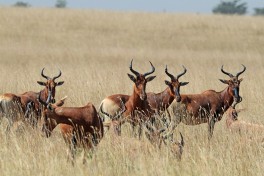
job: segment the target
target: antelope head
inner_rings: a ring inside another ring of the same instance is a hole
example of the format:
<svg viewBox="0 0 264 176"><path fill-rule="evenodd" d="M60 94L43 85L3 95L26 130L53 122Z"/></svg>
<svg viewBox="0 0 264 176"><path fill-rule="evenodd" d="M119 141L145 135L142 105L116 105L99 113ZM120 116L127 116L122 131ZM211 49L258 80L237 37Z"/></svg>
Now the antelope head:
<svg viewBox="0 0 264 176"><path fill-rule="evenodd" d="M183 76L187 71L187 69L183 66L184 71L176 76L176 77L168 72L167 66L166 64L165 72L171 79L171 81L169 81L165 80L165 84L169 86L171 94L172 94L174 98L175 97L177 102L180 102L181 100L180 91L180 87L183 86L187 85L190 82L180 82L179 79L182 75Z"/></svg>
<svg viewBox="0 0 264 176"><path fill-rule="evenodd" d="M161 147L162 142L169 148L173 155L174 156L179 160L180 160L183 152L184 142L184 140L182 134L180 133L181 140L176 142L173 138L174 132L177 125L176 120L175 118L172 118L167 109L167 112L168 116L162 117L159 115L154 116L154 123L150 123L152 122L150 120L145 122L145 133L151 144L158 147L158 148L162 148Z"/></svg>
<svg viewBox="0 0 264 176"><path fill-rule="evenodd" d="M61 72L59 69L59 73L58 75L53 77L54 78L50 78L50 77L45 75L44 73L44 69L46 68L43 68L41 72L41 76L43 77L47 80L46 82L38 81L36 82L40 85L45 86L45 89L46 95L48 97L44 97L46 98L46 103L54 103L55 101L55 90L56 86L59 86L63 84L64 82L65 81L55 82L55 80L61 76Z"/></svg>
<svg viewBox="0 0 264 176"><path fill-rule="evenodd" d="M63 105L65 100L68 97L66 96L60 100L55 103L55 101L52 105L52 103L48 103L42 100L41 95L42 94L39 94L38 99L39 102L45 106L43 122L42 131L43 132L45 133L46 137L49 137L51 134L51 132L56 126L57 125L55 121L51 119L48 119L48 115L52 115L54 114L54 110L58 107L62 106Z"/></svg>
<svg viewBox="0 0 264 176"><path fill-rule="evenodd" d="M243 79L244 78L238 79L239 75L241 75L246 69L246 68L242 63L243 69L243 70L239 72L234 76L234 75L225 71L224 72L223 65L222 65L221 69L222 73L223 73L229 76L231 78L228 80L219 79L222 83L227 84L228 84L228 85L230 89L229 89L230 91L229 92L233 97L235 101L236 102L240 102L242 101L242 97L239 95L239 91L240 83Z"/></svg>
<svg viewBox="0 0 264 176"><path fill-rule="evenodd" d="M143 74L141 74L133 69L132 66L133 59L132 58L130 66L130 70L135 76L128 74L128 77L135 83L134 88L135 93L139 96L141 100L146 100L147 96L146 91L145 92L147 82L149 82L153 80L156 76L152 76L146 77L149 75L153 73L154 73L155 69L151 62L150 61L151 67L151 71Z"/></svg>

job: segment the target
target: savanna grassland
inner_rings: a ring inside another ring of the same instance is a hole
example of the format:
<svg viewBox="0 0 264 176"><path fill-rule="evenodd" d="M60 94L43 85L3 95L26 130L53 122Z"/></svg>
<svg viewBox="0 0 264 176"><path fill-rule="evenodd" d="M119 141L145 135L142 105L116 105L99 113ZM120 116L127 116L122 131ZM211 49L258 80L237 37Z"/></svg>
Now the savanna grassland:
<svg viewBox="0 0 264 176"><path fill-rule="evenodd" d="M189 14L150 13L97 11L89 10L14 8L0 8L0 92L22 93L29 90L39 91L43 88L35 82L43 79L40 74L41 69L45 67L45 74L52 76L58 74L58 69L62 70L62 75L58 80L66 81L63 86L57 88L56 99L68 96L65 106L81 106L91 101L97 108L104 97L117 93L131 94L133 84L127 76L130 60L134 57L134 68L140 72L150 71L149 59L156 68L155 74L158 77L147 85L147 92L162 92L166 87L164 80L169 79L163 71L167 63L170 72L177 74L182 71L182 64L189 70L180 80L191 82L181 89L181 93L199 93L205 90L212 89L220 91L227 87L217 79L229 79L220 70L222 64L227 71L234 74L241 70L243 63L248 69L241 75L244 79L240 86L240 91L243 101L236 107L246 109L239 114L239 118L252 123L264 124L263 93L264 84L263 80L264 72L264 21L262 17L242 16L224 16ZM182 132L185 142L184 153L180 162L173 158L166 148L159 150L154 147L145 139L139 140L132 137L128 126L118 139L110 132L106 133L92 158L83 166L82 161L82 154L80 149L74 168L67 160L67 153L68 149L57 128L50 138L43 137L39 129L33 129L25 125L21 128L12 131L8 138L5 134L6 120L2 121L0 128L0 169L1 175L220 175L263 175L264 167L264 132L232 133L225 128L225 116L222 120L216 124L214 134L210 144L207 139L207 124L196 126L187 126L180 124L176 129L176 138L179 138L178 131Z"/></svg>

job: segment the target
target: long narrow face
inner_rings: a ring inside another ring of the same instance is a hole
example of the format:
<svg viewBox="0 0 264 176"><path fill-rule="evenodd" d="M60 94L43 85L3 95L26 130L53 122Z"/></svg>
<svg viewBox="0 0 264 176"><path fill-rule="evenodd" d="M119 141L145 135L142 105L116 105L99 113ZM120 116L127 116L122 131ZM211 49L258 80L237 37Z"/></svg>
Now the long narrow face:
<svg viewBox="0 0 264 176"><path fill-rule="evenodd" d="M60 77L61 76L61 72L60 70L59 75L52 78L49 77L44 75L43 70L44 72L44 68L43 67L41 74L43 77L47 79L47 81L46 82L38 81L36 82L40 85L45 86L45 87L47 94L45 98L47 104L48 103L54 103L55 101L55 99L56 87L61 85L65 82L63 81L59 82L55 82L55 79Z"/></svg>
<svg viewBox="0 0 264 176"><path fill-rule="evenodd" d="M66 98L66 97L62 99L56 103L54 101L54 104L44 102L42 99L40 93L38 99L41 104L42 104L46 107L44 111L44 115L43 122L42 131L48 138L51 134L51 133L53 130L57 125L57 123L55 119L54 121L54 117L56 120L56 115L57 115L55 111L56 108L63 105Z"/></svg>
<svg viewBox="0 0 264 176"><path fill-rule="evenodd" d="M243 65L243 69L240 73L239 71L236 76L234 76L230 73L227 72L223 70L223 66L222 65L221 71L225 74L227 74L230 78L230 80L224 80L220 79L221 82L225 84L228 84L229 88L229 94L233 97L235 102L240 102L242 101L242 97L239 94L239 92L240 84L243 79L244 78L238 79L238 76L243 73L246 69L246 68L243 64L242 67Z"/></svg>
<svg viewBox="0 0 264 176"><path fill-rule="evenodd" d="M128 74L128 77L135 83L134 88L134 90L138 96L139 96L142 101L143 99L143 101L147 99L146 88L147 82L149 82L153 80L156 76L151 76L147 77L147 75L154 73L155 69L151 62L150 63L152 67L152 71L148 72L144 74L141 74L134 70L133 71L132 65L133 59L131 62L130 68L131 72L135 74L136 77L130 74Z"/></svg>
<svg viewBox="0 0 264 176"><path fill-rule="evenodd" d="M190 82L180 82L178 79L188 71L186 69L183 65L184 71L180 74L176 76L176 77L169 73L167 67L166 65L165 72L171 79L171 81L169 81L165 80L165 84L169 86L170 89L172 94L178 103L179 102L181 101L180 88L182 86L184 86L188 84Z"/></svg>

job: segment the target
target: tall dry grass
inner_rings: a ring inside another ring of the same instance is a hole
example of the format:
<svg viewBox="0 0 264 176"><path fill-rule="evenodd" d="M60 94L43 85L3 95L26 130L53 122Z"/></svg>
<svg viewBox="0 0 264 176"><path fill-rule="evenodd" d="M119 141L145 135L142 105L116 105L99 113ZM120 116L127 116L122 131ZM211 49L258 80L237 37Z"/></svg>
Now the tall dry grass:
<svg viewBox="0 0 264 176"><path fill-rule="evenodd" d="M264 112L262 104L263 99L264 51L264 22L262 17L238 16L222 16L156 13L133 13L96 11L88 10L16 8L0 8L0 61L1 65L0 92L22 93L28 90L40 91L41 87L35 81L44 79L40 76L41 69L45 66L47 75L55 75L61 68L63 76L58 80L64 80L65 84L57 89L57 99L66 95L69 97L64 106L81 106L90 101L98 107L101 100L106 96L117 93L132 94L132 83L126 76L130 60L134 57L134 68L142 73L150 70L149 59L156 67L156 79L147 85L147 91L160 92L166 88L164 81L167 77L163 71L167 63L170 72L177 74L182 70L181 65L185 65L189 72L180 79L184 81L190 81L189 85L181 89L181 93L199 93L208 89L222 90L226 87L217 78L228 78L219 70L223 63L226 70L236 74L241 68L241 64L247 65L247 70L241 77L245 78L241 85L240 93L243 97L243 101L237 108L246 108L246 111L241 113L239 117L245 121L264 124L263 116ZM0 125L0 167L1 175L173 175L263 175L264 165L264 148L261 142L264 133L232 134L226 130L224 119L216 124L213 138L209 144L207 138L207 125L192 126L178 125L176 133L181 130L186 143L181 163L174 159L166 149L158 150L151 146L145 138L141 141L131 137L128 126L125 130L122 137L117 138L109 132L101 142L93 158L85 165L81 164L82 156L80 149L74 168L67 160L67 148L57 129L49 139L42 136L39 130L34 130L24 125L20 129L12 131L8 138L5 134L5 119Z"/></svg>

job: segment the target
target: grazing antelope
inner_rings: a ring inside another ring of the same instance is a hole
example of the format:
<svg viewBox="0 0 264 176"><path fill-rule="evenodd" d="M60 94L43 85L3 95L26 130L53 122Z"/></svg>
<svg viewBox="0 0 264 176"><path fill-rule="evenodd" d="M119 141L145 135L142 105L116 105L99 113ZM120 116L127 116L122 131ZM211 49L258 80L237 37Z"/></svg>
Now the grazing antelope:
<svg viewBox="0 0 264 176"><path fill-rule="evenodd" d="M241 110L236 110L235 107L238 103L237 101L233 106L230 106L226 113L226 124L227 128L231 131L237 132L246 131L244 132L255 131L264 132L264 125L257 124L246 122L242 120L238 120L238 113L243 110L239 109Z"/></svg>
<svg viewBox="0 0 264 176"><path fill-rule="evenodd" d="M145 127L145 132L146 136L150 142L152 144L160 149L163 142L167 147L169 147L173 155L174 156L179 160L181 160L182 152L183 154L184 140L182 134L180 133L181 140L179 141L174 141L173 136L176 125L174 121L175 121L175 119L167 118L165 118L159 115L158 114L156 118L155 116L156 121L158 119L161 125L158 129L156 123L154 126L153 123L151 121L147 121L144 123L146 128Z"/></svg>
<svg viewBox="0 0 264 176"><path fill-rule="evenodd" d="M55 101L54 99L55 95L55 90L56 86L61 86L64 82L65 81L59 82L55 82L55 79L59 78L61 76L61 72L60 70L58 75L52 78L49 77L44 74L44 67L41 72L41 76L47 79L47 82L45 82L37 81L37 83L43 86L45 86L45 88L39 92L37 92L29 91L22 94L18 94L18 95L10 93L6 93L0 96L0 110L3 115L5 115L9 122L9 124L7 128L8 131L14 122L17 121L21 119L24 120L24 115L28 116L30 109L33 109L34 114L37 119L34 119L35 123L41 115L41 111L38 100L38 95L41 95L41 98L45 100L47 104L48 103ZM18 113L21 113L20 117L18 117ZM36 125L36 123L33 124Z"/></svg>
<svg viewBox="0 0 264 176"><path fill-rule="evenodd" d="M102 121L97 112L93 104L89 103L82 107L61 107L64 103L65 98L53 104L44 102L39 95L39 102L47 107L44 111L45 117L54 120L56 125L59 124L66 124L72 127L70 128L64 128L65 132L63 137L70 146L72 156L72 160L75 155L74 153L77 146L84 148L85 153L94 148L98 144L102 138L104 133L103 125ZM65 135L68 134L68 136Z"/></svg>
<svg viewBox="0 0 264 176"><path fill-rule="evenodd" d="M207 90L200 94L182 94L180 103L174 108L174 113L177 119L177 123L182 122L187 125L197 125L203 123L208 123L208 134L209 132L208 138L210 139L212 136L215 122L221 120L222 117L225 111L231 106L233 102L240 102L242 99L239 94L239 90L240 82L244 79L238 79L239 75L240 75L247 69L243 64L243 70L239 72L234 76L230 73L224 71L222 65L221 71L230 77L230 80L224 80L220 79L221 82L229 85L225 89L219 92L212 90Z"/></svg>
<svg viewBox="0 0 264 176"><path fill-rule="evenodd" d="M136 77L128 73L128 77L134 82L134 86L132 95L130 96L126 96L119 94L110 96L104 99L101 104L99 109L103 109L104 112L106 112L112 116L115 116L116 114L121 108L120 102L118 97L120 97L123 102L125 102L126 110L123 114L122 122L118 120L114 122L115 132L119 135L121 135L121 124L125 122L125 121L129 121L132 124L133 132L136 125L141 119L136 119L135 112L136 111L145 111L143 112L147 115L149 115L149 106L147 102L147 95L145 91L147 82L149 82L153 80L156 76L152 76L146 77L149 75L155 72L155 68L151 62L150 61L151 67L151 71L146 73L142 74L134 70L132 66L133 60L132 58L130 65L130 70ZM112 120L111 119L107 119L107 120L104 119L105 124ZM141 126L139 129L139 137L141 133ZM116 109L113 111L114 107Z"/></svg>
<svg viewBox="0 0 264 176"><path fill-rule="evenodd" d="M167 109L173 101L175 98L178 103L181 99L180 92L180 87L188 84L188 82L179 82L179 78L184 75L187 71L187 69L183 66L184 70L183 72L176 76L176 77L169 73L166 65L165 72L171 79L172 80L170 82L166 80L165 79L165 84L169 86L162 92L156 94L151 92L147 94L147 101L148 103L147 110L151 116L155 112L159 112ZM130 96L128 95L120 94L116 94L110 96L106 98L101 102L100 107L101 108L105 111L112 116L116 114L117 114L121 107L120 102L118 99L119 96L122 100L122 102L127 102Z"/></svg>

